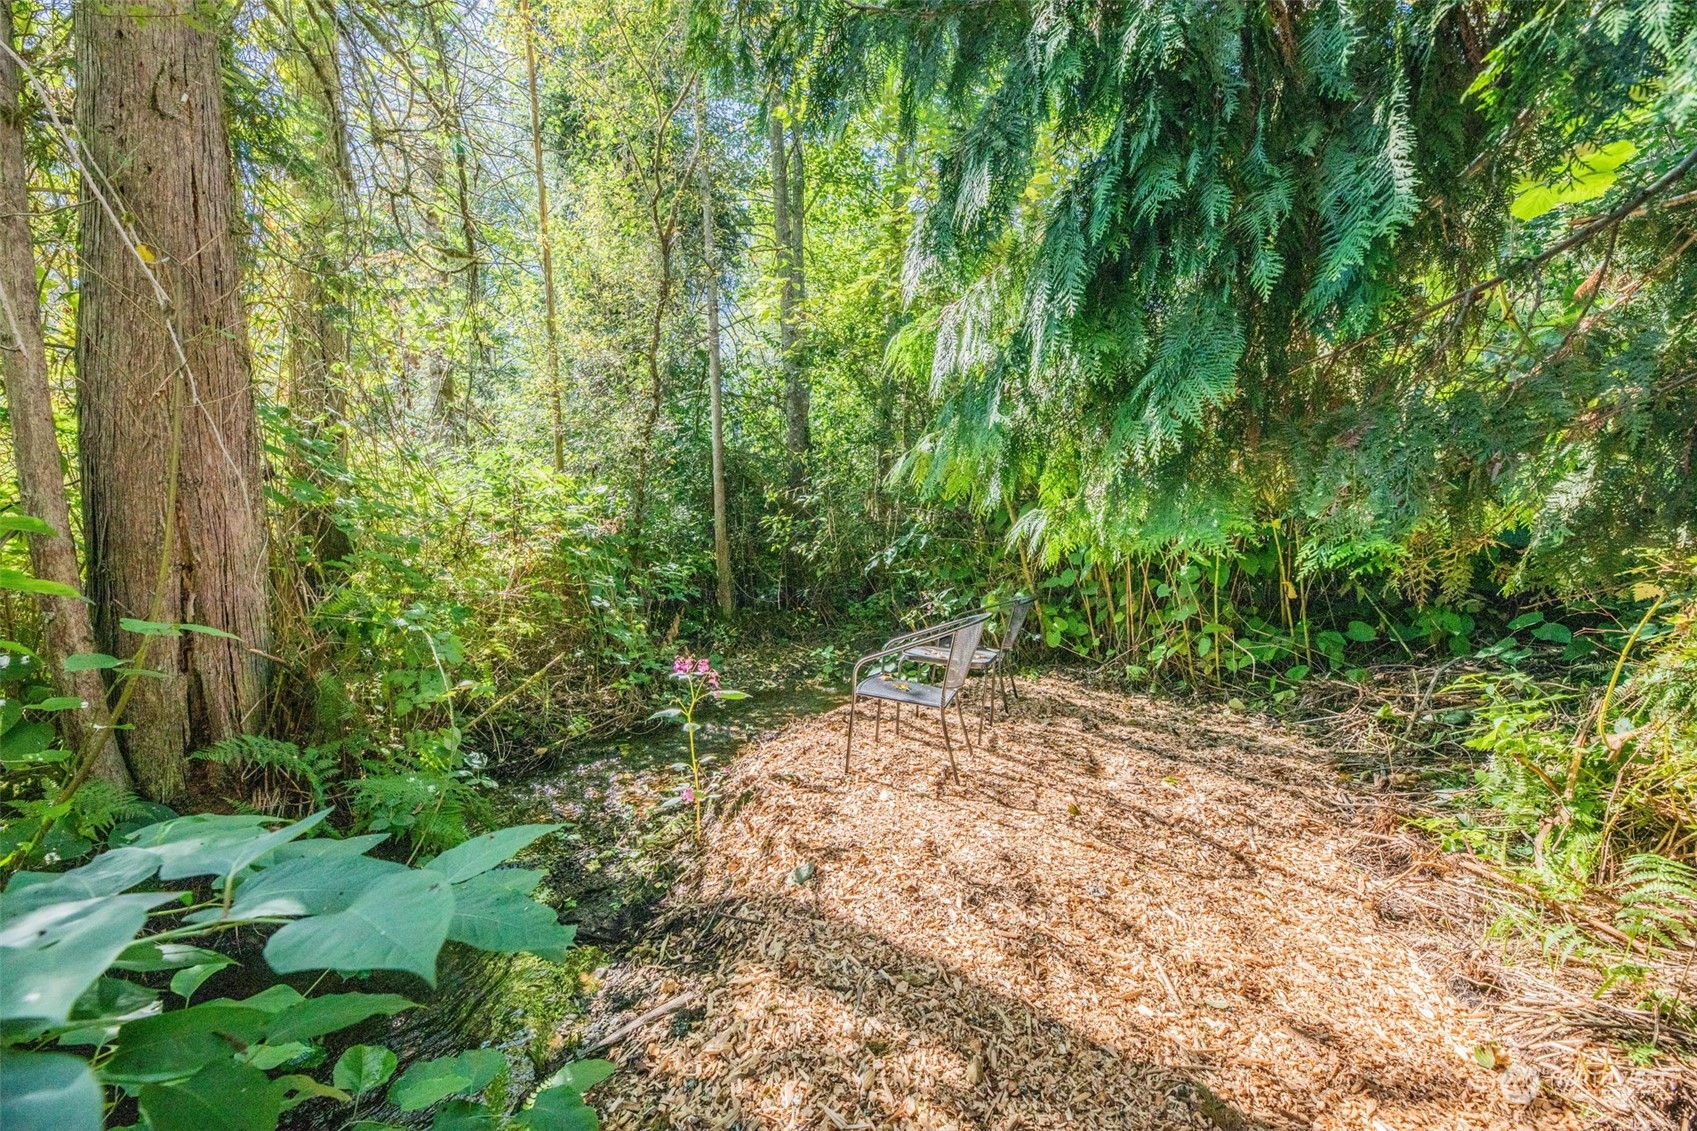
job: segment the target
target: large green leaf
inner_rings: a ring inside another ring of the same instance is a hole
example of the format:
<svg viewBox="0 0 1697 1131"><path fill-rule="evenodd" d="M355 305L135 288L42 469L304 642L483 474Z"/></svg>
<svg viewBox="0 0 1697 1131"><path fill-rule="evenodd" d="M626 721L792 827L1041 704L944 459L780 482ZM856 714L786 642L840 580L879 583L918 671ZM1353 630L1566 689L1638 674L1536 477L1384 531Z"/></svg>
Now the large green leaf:
<svg viewBox="0 0 1697 1131"><path fill-rule="evenodd" d="M108 1082L132 1084L158 1082L186 1078L208 1065L230 1062L233 1056L261 1039L273 1016L264 1010L233 1004L210 1002L180 1010L171 1011L129 1022L119 1030L114 1054L101 1071Z"/></svg>
<svg viewBox="0 0 1697 1131"><path fill-rule="evenodd" d="M18 532L52 536L57 534L56 530L44 520L28 514L0 514L0 532Z"/></svg>
<svg viewBox="0 0 1697 1131"><path fill-rule="evenodd" d="M210 1065L187 1080L173 1085L150 1085L140 1089L139 1108L151 1131L271 1131L276 1127L281 1110L282 1088L260 1071L247 1065Z"/></svg>
<svg viewBox="0 0 1697 1131"><path fill-rule="evenodd" d="M345 993L306 999L278 1015L267 1032L267 1041L273 1043L301 1040L319 1036L342 1029L379 1014L388 1016L415 1006L411 1000L396 994Z"/></svg>
<svg viewBox="0 0 1697 1131"><path fill-rule="evenodd" d="M379 1088L391 1078L397 1065L397 1057L392 1051L382 1046L354 1045L345 1051L337 1061L333 1071L333 1084L355 1095L361 1095Z"/></svg>
<svg viewBox="0 0 1697 1131"><path fill-rule="evenodd" d="M289 923L275 933L264 950L272 968L282 974L311 969L327 969L348 973L379 969L411 971L434 986L436 957L445 939L455 910L451 885L441 875L409 869L388 877L365 889L343 910Z"/></svg>
<svg viewBox="0 0 1697 1131"><path fill-rule="evenodd" d="M169 983L170 991L184 998L185 1002L192 998L205 981L222 969L235 963L233 959L220 955L217 960L203 963L177 970L172 976Z"/></svg>
<svg viewBox="0 0 1697 1131"><path fill-rule="evenodd" d="M5 971L0 983L0 1020L33 1020L50 1025L63 1024L76 1001L104 972L140 931L149 909L176 897L173 893L142 893L50 904L7 919L0 928L0 967Z"/></svg>
<svg viewBox="0 0 1697 1131"><path fill-rule="evenodd" d="M0 913L8 917L52 903L67 902L117 894L152 876L158 870L159 860L148 851L121 847L96 856L90 863L63 873L18 873L0 896Z"/></svg>
<svg viewBox="0 0 1697 1131"><path fill-rule="evenodd" d="M101 1131L103 1110L101 1091L86 1060L70 1054L0 1051L0 1127L8 1131Z"/></svg>
<svg viewBox="0 0 1697 1131"><path fill-rule="evenodd" d="M455 910L448 937L483 950L505 953L529 952L550 960L563 960L575 937L575 927L559 924L555 911L527 896L541 879L542 871L525 869L500 869L478 875L454 885Z"/></svg>
<svg viewBox="0 0 1697 1131"><path fill-rule="evenodd" d="M455 1056L439 1058L414 1064L389 1088L387 1099L403 1111L421 1110L449 1096L483 1089L506 1068L505 1056L496 1049L476 1049L463 1052Z"/></svg>
<svg viewBox="0 0 1697 1131"><path fill-rule="evenodd" d="M564 1086L556 1086L537 1093L532 1107L513 1116L513 1122L529 1131L598 1131L599 1123L595 1111L585 1103L578 1090Z"/></svg>
<svg viewBox="0 0 1697 1131"><path fill-rule="evenodd" d="M589 1059L567 1063L543 1082L542 1089L561 1086L583 1093L615 1073L618 1067L610 1061L599 1059Z"/></svg>
<svg viewBox="0 0 1697 1131"><path fill-rule="evenodd" d="M72 1009L69 1020L74 1023L87 1022L105 1022L114 1026L121 1021L126 1021L152 1010L160 997L156 991L121 978L102 976L80 997Z"/></svg>
<svg viewBox="0 0 1697 1131"><path fill-rule="evenodd" d="M177 818L146 827L131 836L132 845L153 852L161 860L160 877L166 880L198 875L228 876L244 868L281 845L302 836L328 816L330 809L325 809L276 831L261 831L260 826L275 823L275 818L261 815L222 815L202 814Z"/></svg>
<svg viewBox="0 0 1697 1131"><path fill-rule="evenodd" d="M23 722L8 729L0 740L0 761L18 761L46 750L57 738L57 732L50 724L43 722Z"/></svg>
<svg viewBox="0 0 1697 1131"><path fill-rule="evenodd" d="M0 589L4 589L58 597L78 598L82 595L74 588L58 582L39 578L25 572L7 567L0 567Z"/></svg>
<svg viewBox="0 0 1697 1131"><path fill-rule="evenodd" d="M314 915L346 910L363 893L384 880L410 871L403 865L359 855L297 858L278 863L241 882L229 915L233 919ZM195 917L197 921L220 918L220 911L210 910Z"/></svg>
<svg viewBox="0 0 1697 1131"><path fill-rule="evenodd" d="M425 866L430 869L448 876L450 880L458 882L488 871L505 861L537 839L564 826L557 824L533 824L505 828L481 835L444 852Z"/></svg>
<svg viewBox="0 0 1697 1131"><path fill-rule="evenodd" d="M293 842L279 847L271 855L269 863L274 864L297 858L347 856L363 854L388 839L388 833L375 833L338 839L327 837L319 837Z"/></svg>

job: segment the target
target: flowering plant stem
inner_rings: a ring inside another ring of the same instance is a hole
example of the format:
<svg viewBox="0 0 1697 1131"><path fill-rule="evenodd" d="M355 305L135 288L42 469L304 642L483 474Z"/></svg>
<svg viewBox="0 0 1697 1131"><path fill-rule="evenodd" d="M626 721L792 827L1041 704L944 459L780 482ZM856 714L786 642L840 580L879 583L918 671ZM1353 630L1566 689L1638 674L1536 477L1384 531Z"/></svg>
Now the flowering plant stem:
<svg viewBox="0 0 1697 1131"><path fill-rule="evenodd" d="M687 799L694 806L694 827L697 838L702 834L703 802L700 768L695 736L702 726L694 720L694 712L703 701L710 699L730 700L746 698L746 693L719 689L719 672L713 669L708 659L695 659L687 655L679 655L674 661L671 677L685 683L685 691L673 699L676 706L656 713L654 717L681 717L687 738L692 779L691 786L686 789Z"/></svg>

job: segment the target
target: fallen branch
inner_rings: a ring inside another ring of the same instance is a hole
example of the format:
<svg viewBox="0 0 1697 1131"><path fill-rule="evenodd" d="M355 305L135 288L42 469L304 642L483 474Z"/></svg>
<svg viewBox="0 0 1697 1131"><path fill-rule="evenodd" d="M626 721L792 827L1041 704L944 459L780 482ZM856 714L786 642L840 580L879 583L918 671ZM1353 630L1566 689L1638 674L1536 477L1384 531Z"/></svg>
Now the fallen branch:
<svg viewBox="0 0 1697 1131"><path fill-rule="evenodd" d="M685 992L638 1016L580 1051L579 1056L586 1056L616 1044L625 1037L652 1021L682 1009L699 997L701 992L697 989Z"/></svg>

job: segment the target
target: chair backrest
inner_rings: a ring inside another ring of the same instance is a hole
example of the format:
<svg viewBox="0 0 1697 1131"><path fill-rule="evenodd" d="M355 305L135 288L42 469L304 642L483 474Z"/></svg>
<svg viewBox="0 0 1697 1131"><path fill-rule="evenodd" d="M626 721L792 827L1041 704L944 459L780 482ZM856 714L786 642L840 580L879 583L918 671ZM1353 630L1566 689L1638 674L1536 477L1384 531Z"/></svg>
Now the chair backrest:
<svg viewBox="0 0 1697 1131"><path fill-rule="evenodd" d="M945 670L942 686L945 692L957 690L965 683L970 671L972 661L990 614L980 614L965 622L956 629L951 640L948 664Z"/></svg>
<svg viewBox="0 0 1697 1131"><path fill-rule="evenodd" d="M1024 622L1035 601L1035 597L1022 597L1014 600L1009 606L1008 617L999 648L1003 652L1009 652L1017 645Z"/></svg>

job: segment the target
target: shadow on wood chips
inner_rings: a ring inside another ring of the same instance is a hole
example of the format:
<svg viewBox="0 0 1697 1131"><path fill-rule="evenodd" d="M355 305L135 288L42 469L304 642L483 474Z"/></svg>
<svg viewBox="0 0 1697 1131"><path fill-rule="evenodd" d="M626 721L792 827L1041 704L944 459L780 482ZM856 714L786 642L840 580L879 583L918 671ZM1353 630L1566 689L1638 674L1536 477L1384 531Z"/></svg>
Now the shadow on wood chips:
<svg viewBox="0 0 1697 1131"><path fill-rule="evenodd" d="M887 715L878 747L863 715L851 775L842 774L846 708L809 720L744 753L721 786L726 814L710 825L700 861L620 972L629 1011L598 1026L603 1030L686 993L691 1006L651 1020L612 1046L622 1070L593 1093L609 1128L1251 1128L1580 1127L1596 1118L1522 1056L1465 970L1469 956L1419 915L1386 914L1358 858L1373 836L1372 796L1345 790L1324 751L1261 720L1105 692L1053 677L1023 685L1023 697L948 781L935 716L906 719L898 740Z"/></svg>

